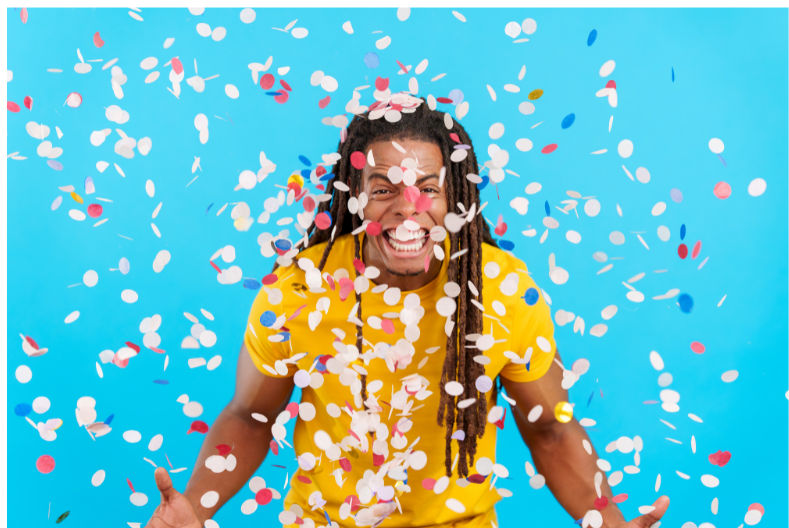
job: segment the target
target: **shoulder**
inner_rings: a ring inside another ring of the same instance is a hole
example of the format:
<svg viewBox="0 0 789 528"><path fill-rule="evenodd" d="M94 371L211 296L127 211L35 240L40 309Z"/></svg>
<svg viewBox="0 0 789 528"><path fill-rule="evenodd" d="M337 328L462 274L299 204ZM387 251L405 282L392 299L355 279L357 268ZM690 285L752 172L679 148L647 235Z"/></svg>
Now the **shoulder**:
<svg viewBox="0 0 789 528"><path fill-rule="evenodd" d="M482 265L483 287L491 293L494 299L498 299L506 303L507 301L514 302L519 298L524 296L528 290L535 289L533 293L539 296L539 290L529 271L526 263L509 252L488 244L482 244Z"/></svg>

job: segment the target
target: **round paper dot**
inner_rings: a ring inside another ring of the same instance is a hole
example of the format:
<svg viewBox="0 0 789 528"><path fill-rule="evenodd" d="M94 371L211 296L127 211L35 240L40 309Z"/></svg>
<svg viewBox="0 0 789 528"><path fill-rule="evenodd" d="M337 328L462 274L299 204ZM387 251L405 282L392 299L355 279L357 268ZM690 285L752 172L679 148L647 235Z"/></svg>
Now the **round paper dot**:
<svg viewBox="0 0 789 528"><path fill-rule="evenodd" d="M445 386L445 390L449 395L454 396L458 396L463 394L464 390L463 386L459 383L455 381L449 381Z"/></svg>
<svg viewBox="0 0 789 528"><path fill-rule="evenodd" d="M731 187L728 183L724 182L719 182L714 186L713 192L716 197L720 199L724 199L728 198L731 194Z"/></svg>
<svg viewBox="0 0 789 528"><path fill-rule="evenodd" d="M749 183L748 190L749 195L756 197L761 196L765 192L766 188L766 181L761 178L756 178Z"/></svg>
<svg viewBox="0 0 789 528"><path fill-rule="evenodd" d="M54 458L49 455L41 455L36 462L36 467L38 471L44 474L50 473L55 467L55 462Z"/></svg>
<svg viewBox="0 0 789 528"><path fill-rule="evenodd" d="M93 270L88 270L83 276L83 282L86 286L91 287L95 286L98 281L98 276L97 272Z"/></svg>
<svg viewBox="0 0 789 528"><path fill-rule="evenodd" d="M32 406L33 410L38 414L46 413L50 408L51 403L49 399L45 397L41 396L34 399Z"/></svg>
<svg viewBox="0 0 789 528"><path fill-rule="evenodd" d="M447 508L457 513L464 513L466 510L465 506L461 502L454 498L448 498L445 504L446 504Z"/></svg>
<svg viewBox="0 0 789 528"><path fill-rule="evenodd" d="M73 311L75 312L72 312L65 318L64 323L69 324L75 321L79 318L81 312L77 311Z"/></svg>
<svg viewBox="0 0 789 528"><path fill-rule="evenodd" d="M713 153L717 154L721 154L724 150L724 144L721 139L716 138L712 138L709 142L709 148Z"/></svg>
<svg viewBox="0 0 789 528"><path fill-rule="evenodd" d="M216 505L217 501L218 503L219 496L218 492L214 491L208 491L202 495L200 501L201 505L205 508L210 508Z"/></svg>
<svg viewBox="0 0 789 528"><path fill-rule="evenodd" d="M91 480L91 484L95 487L96 487L100 486L103 482L105 478L105 471L103 470L99 470L92 476Z"/></svg>
<svg viewBox="0 0 789 528"><path fill-rule="evenodd" d="M678 189L675 188L670 191L670 196L675 203L679 203L682 202L683 196L682 192Z"/></svg>
<svg viewBox="0 0 789 528"><path fill-rule="evenodd" d="M237 99L239 96L239 92L237 87L231 84L227 84L225 87L225 92L227 96L233 99Z"/></svg>
<svg viewBox="0 0 789 528"><path fill-rule="evenodd" d="M138 294L134 290L126 289L121 292L121 298L124 302L129 303L135 303L138 299Z"/></svg>
<svg viewBox="0 0 789 528"><path fill-rule="evenodd" d="M598 200L594 199L589 199L584 205L584 211L588 216L593 217L597 216L601 210L601 206Z"/></svg>
<svg viewBox="0 0 789 528"><path fill-rule="evenodd" d="M141 439L141 434L137 431L134 430L124 431L123 436L124 440L130 443L138 443Z"/></svg>
<svg viewBox="0 0 789 528"><path fill-rule="evenodd" d="M256 12L250 8L246 8L241 11L240 16L241 21L246 24L250 24L254 21L256 17Z"/></svg>
<svg viewBox="0 0 789 528"><path fill-rule="evenodd" d="M614 231L609 235L609 239L612 243L616 245L620 245L624 244L625 240L624 234L618 231Z"/></svg>
<svg viewBox="0 0 789 528"><path fill-rule="evenodd" d="M623 158L629 158L633 153L633 145L632 141L625 139L620 142L618 146L618 151L619 155Z"/></svg>
<svg viewBox="0 0 789 528"><path fill-rule="evenodd" d="M721 377L722 381L729 383L735 381L738 377L739 373L735 370L731 370L731 371L724 372Z"/></svg>
<svg viewBox="0 0 789 528"><path fill-rule="evenodd" d="M490 138L495 140L501 138L505 132L503 123L494 123L489 129L489 134Z"/></svg>
<svg viewBox="0 0 789 528"><path fill-rule="evenodd" d="M701 354L705 352L705 346L701 343L695 341L691 343L690 347L692 351L698 354Z"/></svg>
<svg viewBox="0 0 789 528"><path fill-rule="evenodd" d="M148 496L143 493L139 492L135 492L130 495L130 501L136 506L144 506L148 501Z"/></svg>
<svg viewBox="0 0 789 528"><path fill-rule="evenodd" d="M701 476L701 481L704 486L711 488L717 487L719 484L719 479L711 475L706 474Z"/></svg>
<svg viewBox="0 0 789 528"><path fill-rule="evenodd" d="M15 376L18 381L23 384L29 382L32 378L32 371L28 366L24 365L20 365L15 372Z"/></svg>
<svg viewBox="0 0 789 528"><path fill-rule="evenodd" d="M530 151L533 147L533 143L530 139L523 138L516 140L516 148L521 151L524 152ZM533 107L530 102L529 104Z"/></svg>

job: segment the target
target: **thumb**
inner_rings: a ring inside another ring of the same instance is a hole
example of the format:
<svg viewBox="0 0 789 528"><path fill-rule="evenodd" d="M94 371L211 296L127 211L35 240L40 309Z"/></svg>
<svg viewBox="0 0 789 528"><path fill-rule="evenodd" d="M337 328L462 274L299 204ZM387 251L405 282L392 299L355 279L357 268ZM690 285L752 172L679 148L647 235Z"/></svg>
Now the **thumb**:
<svg viewBox="0 0 789 528"><path fill-rule="evenodd" d="M157 467L154 474L157 487L161 494L161 501L163 504L175 498L180 493L173 487L171 479L166 469L162 467Z"/></svg>
<svg viewBox="0 0 789 528"><path fill-rule="evenodd" d="M652 506L654 510L633 520L632 525L639 528L648 528L650 527L661 519L665 513L669 505L670 501L669 497L664 495L660 497L654 502Z"/></svg>

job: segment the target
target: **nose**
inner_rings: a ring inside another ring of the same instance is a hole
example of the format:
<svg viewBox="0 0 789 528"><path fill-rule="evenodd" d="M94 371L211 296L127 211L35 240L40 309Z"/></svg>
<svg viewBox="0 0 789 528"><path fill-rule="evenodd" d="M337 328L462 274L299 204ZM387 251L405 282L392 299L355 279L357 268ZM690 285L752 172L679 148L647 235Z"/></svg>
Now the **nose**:
<svg viewBox="0 0 789 528"><path fill-rule="evenodd" d="M403 187L394 201L391 209L394 214L404 220L417 214L416 209L416 204L407 200L404 192L406 187Z"/></svg>

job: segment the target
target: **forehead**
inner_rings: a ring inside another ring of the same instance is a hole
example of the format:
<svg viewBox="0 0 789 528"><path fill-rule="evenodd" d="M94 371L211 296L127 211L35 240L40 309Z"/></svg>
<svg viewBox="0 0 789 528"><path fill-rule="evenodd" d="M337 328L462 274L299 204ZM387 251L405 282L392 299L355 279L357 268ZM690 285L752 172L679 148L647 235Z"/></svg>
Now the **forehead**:
<svg viewBox="0 0 789 528"><path fill-rule="evenodd" d="M405 157L417 160L420 170L438 171L443 165L443 157L440 148L436 144L422 140L406 139L394 139L394 140L376 141L370 144L366 150L372 150L375 166L366 165L364 171L365 175L375 169L387 169L392 166L400 166ZM392 141L394 141L407 152L402 152L393 145Z"/></svg>

